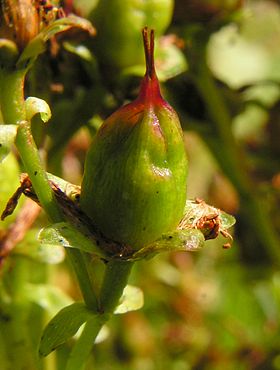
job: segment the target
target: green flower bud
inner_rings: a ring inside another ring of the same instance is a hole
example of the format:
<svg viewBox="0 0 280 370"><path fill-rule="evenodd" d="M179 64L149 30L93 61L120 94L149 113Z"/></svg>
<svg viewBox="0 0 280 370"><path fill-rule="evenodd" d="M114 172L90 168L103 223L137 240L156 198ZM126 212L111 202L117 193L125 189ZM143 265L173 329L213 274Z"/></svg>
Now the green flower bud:
<svg viewBox="0 0 280 370"><path fill-rule="evenodd" d="M139 30L146 26L157 30L158 37L163 33L170 23L172 17L174 0L100 0L97 6L89 17L97 30L97 35L95 39L95 52L101 61L106 65L122 68L144 63L142 48L142 41L140 35Z"/></svg>
<svg viewBox="0 0 280 370"><path fill-rule="evenodd" d="M175 229L183 215L186 197L187 163L181 127L176 113L173 109L161 96L159 86L154 67L154 32L151 31L149 43L147 27L143 31L146 60L146 73L143 79L138 98L133 102L122 107L112 114L103 124L96 135L86 158L85 169L81 191L81 207L101 232L107 237L117 242L129 245L134 249L138 249L158 238L165 232Z"/></svg>

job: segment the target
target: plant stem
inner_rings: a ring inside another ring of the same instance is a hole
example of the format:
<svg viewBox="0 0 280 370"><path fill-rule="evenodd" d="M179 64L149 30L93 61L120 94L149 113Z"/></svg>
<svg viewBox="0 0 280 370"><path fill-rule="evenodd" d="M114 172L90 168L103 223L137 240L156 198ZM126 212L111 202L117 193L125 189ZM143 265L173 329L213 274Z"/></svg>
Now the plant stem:
<svg viewBox="0 0 280 370"><path fill-rule="evenodd" d="M96 338L103 325L108 321L119 301L128 280L133 263L131 262L112 260L107 264L100 293L99 312L94 318L87 322L81 335L74 346L67 363L66 370L79 370L83 369L87 359L94 344Z"/></svg>
<svg viewBox="0 0 280 370"><path fill-rule="evenodd" d="M86 322L85 326L81 335L77 341L70 355L66 366L66 370L81 370L83 369L91 351L95 340L103 325L108 319L108 317L104 315L99 315Z"/></svg>
<svg viewBox="0 0 280 370"><path fill-rule="evenodd" d="M79 284L85 303L90 310L97 312L98 308L98 302L97 297L94 291L94 288L91 282L90 275L88 269L89 268L86 264L84 258L84 253L77 249L71 248L66 248L66 252L69 259L75 271Z"/></svg>
<svg viewBox="0 0 280 370"><path fill-rule="evenodd" d="M3 71L2 69L0 76L1 85L0 104L4 122L11 124L18 124L18 130L16 140L16 145L26 170L31 180L34 189L42 207L52 222L58 222L65 221L58 206L50 186L35 143L31 131L30 122L26 121L24 94L24 81L26 71L22 70L18 71ZM97 309L97 300L91 285L88 272L82 256L82 252L70 249L67 249L67 254L75 270L84 299L89 308L95 310Z"/></svg>
<svg viewBox="0 0 280 370"><path fill-rule="evenodd" d="M127 283L133 264L132 262L113 260L108 263L106 269L105 274L100 293L100 307L99 309L101 313L107 313L111 314L114 310L118 303L124 289Z"/></svg>
<svg viewBox="0 0 280 370"><path fill-rule="evenodd" d="M5 124L16 124L25 119L25 110L23 94L24 79L25 77L26 71L22 69L20 70L10 70L0 69L0 105Z"/></svg>
<svg viewBox="0 0 280 370"><path fill-rule="evenodd" d="M38 150L32 136L30 122L26 121L21 121L19 124L16 140L16 144L21 158L31 180L34 189L42 206L50 219L54 222L59 222L63 220L62 214L56 203L55 197L53 192L51 188L45 171L42 167L41 160L39 156Z"/></svg>
<svg viewBox="0 0 280 370"><path fill-rule="evenodd" d="M67 370L76 370L81 369L89 354L95 339L104 323L108 320L118 302L127 283L131 268L133 264L131 262L117 261L110 261L107 265L100 293L100 301L98 301L92 285L88 266L81 251L73 249L66 249L69 258L75 270L86 305L92 310L100 313L95 318L87 322L83 332L76 344L72 352L67 365ZM6 75L2 72L0 76L2 84L3 91L0 96L2 114L5 122L12 124L18 124L18 130L16 140L16 145L24 165L31 180L34 189L43 208L52 222L59 222L63 221L63 216L57 204L41 162L38 151L31 132L30 122L26 121L23 90L25 74L24 72L18 73L18 71L11 72ZM11 98L7 100L7 96Z"/></svg>

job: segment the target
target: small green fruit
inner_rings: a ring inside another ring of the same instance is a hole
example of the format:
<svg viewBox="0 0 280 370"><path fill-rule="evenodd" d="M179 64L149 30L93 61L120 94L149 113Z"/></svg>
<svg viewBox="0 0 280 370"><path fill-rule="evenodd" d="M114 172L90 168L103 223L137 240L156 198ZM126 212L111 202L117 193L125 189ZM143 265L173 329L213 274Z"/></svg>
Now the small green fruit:
<svg viewBox="0 0 280 370"><path fill-rule="evenodd" d="M142 82L138 98L133 102L122 107L112 114L103 124L96 135L87 156L81 191L81 207L101 232L107 237L120 243L128 244L134 249L138 249L160 237L163 233L175 228L182 217L186 198L187 163L181 127L176 113L170 105L161 97L158 80L156 76L154 65L154 32L151 31L149 43L147 27L143 31L147 71Z"/></svg>

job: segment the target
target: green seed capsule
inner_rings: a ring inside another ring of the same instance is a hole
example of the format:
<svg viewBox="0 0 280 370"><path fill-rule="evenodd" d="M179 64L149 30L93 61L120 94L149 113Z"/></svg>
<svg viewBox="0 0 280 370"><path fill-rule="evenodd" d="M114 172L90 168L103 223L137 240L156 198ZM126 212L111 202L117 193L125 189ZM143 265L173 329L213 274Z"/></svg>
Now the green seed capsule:
<svg viewBox="0 0 280 370"><path fill-rule="evenodd" d="M147 70L142 82L138 98L133 102L122 107L112 114L103 124L96 135L87 156L81 191L81 206L96 226L105 236L118 242L130 245L133 249L138 249L158 238L165 232L174 229L182 218L186 197L187 164L181 127L176 113L170 105L161 97L158 80L155 73L153 53L154 49L154 34L151 30L149 43L147 27L143 31Z"/></svg>
<svg viewBox="0 0 280 370"><path fill-rule="evenodd" d="M141 39L139 30L146 26L157 30L158 37L163 33L170 23L172 17L173 11L174 0L100 0L97 7L90 16L90 19L98 31L95 40L95 52L99 59L106 65L122 68L144 63L143 56Z"/></svg>

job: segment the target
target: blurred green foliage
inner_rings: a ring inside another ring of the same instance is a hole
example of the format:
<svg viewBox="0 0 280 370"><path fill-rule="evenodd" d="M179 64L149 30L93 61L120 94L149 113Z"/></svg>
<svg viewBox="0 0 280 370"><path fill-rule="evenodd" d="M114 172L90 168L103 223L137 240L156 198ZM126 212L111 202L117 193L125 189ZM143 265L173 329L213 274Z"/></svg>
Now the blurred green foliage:
<svg viewBox="0 0 280 370"><path fill-rule="evenodd" d="M280 369L280 212L280 153L279 149L280 129L280 7L278 1L260 0L250 1L176 0L170 16L170 23L158 32L157 49L157 68L164 94L179 114L185 133L186 148L190 164L188 187L188 198L202 198L210 204L232 214L237 218L233 249L222 250L223 237L207 242L206 247L196 254L186 253L165 254L136 264L131 281L144 291L145 304L142 310L115 317L109 325L110 335L95 347L86 369L118 370L190 370L255 370ZM126 64L126 55L119 55L120 63L116 63L118 52L136 52L125 47L125 35L131 32L127 29L119 47L115 38L113 44L102 37L110 34L110 29L102 30L111 22L95 22L98 1L63 1L66 10L75 12L93 20L93 26L99 25L94 39L80 33L62 34L50 42L47 52L40 57L28 75L26 95L40 97L48 102L52 111L52 119L46 127L40 122L33 122L34 135L41 150L45 155L49 171L74 183L80 184L85 155L94 134L104 118L119 106L135 97L140 76L144 69L142 61ZM30 267L24 278L27 284L42 284L37 301L27 288L22 294L32 307L31 336L36 339L40 327L58 309L78 298L80 294L66 262L36 253L36 235L47 219L42 214L1 267L5 284L14 265L22 258ZM14 156L10 155L0 166L0 194L1 210L16 187L19 170ZM63 370L70 348L65 344L58 351L57 358L52 357L45 363L45 369ZM16 214L0 225L0 235L4 239L6 229L15 219ZM133 24L134 13L128 14L127 2L137 10L137 1L127 0L122 5ZM2 294L1 307L8 302ZM139 27L145 26L146 18L142 16L143 22ZM110 47L114 53L110 60ZM39 325L34 329L34 319ZM0 337L0 359L2 345Z"/></svg>

